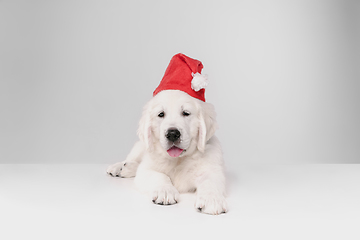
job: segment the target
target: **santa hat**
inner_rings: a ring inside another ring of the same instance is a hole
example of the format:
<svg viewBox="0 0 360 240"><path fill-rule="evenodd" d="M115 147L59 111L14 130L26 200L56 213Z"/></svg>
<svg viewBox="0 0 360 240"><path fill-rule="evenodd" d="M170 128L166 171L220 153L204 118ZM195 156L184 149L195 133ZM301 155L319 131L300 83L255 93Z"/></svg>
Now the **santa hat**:
<svg viewBox="0 0 360 240"><path fill-rule="evenodd" d="M159 85L153 93L153 96L164 90L179 90L185 92L191 96L205 102L205 88L208 83L207 76L200 73L203 67L202 63L200 61L190 58L183 54L179 53L172 57L172 58Z"/></svg>

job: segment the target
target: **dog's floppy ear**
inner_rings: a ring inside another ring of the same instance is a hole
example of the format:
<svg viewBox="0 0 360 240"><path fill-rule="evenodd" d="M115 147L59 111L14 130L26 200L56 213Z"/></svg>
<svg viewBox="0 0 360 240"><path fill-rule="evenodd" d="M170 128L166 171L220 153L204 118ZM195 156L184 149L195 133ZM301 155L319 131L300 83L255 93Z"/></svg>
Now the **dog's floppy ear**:
<svg viewBox="0 0 360 240"><path fill-rule="evenodd" d="M144 107L143 109L142 116L139 122L139 126L137 132L138 135L141 141L143 141L147 150L151 149L152 143L151 117L150 112L151 105L149 101Z"/></svg>
<svg viewBox="0 0 360 240"><path fill-rule="evenodd" d="M198 117L199 121L199 137L197 147L199 151L204 152L207 141L213 136L218 127L216 120L216 115L214 107L211 103L202 102L198 105L199 109L199 113Z"/></svg>

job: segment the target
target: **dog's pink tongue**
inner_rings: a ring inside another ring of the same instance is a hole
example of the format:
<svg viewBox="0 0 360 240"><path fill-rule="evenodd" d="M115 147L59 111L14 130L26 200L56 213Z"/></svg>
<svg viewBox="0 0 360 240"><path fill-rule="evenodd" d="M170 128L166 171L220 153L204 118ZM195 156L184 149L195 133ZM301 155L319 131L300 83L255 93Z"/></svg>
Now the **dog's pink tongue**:
<svg viewBox="0 0 360 240"><path fill-rule="evenodd" d="M167 150L168 154L172 157L179 157L180 155L183 151L183 149L181 149L175 146L171 147L171 148Z"/></svg>

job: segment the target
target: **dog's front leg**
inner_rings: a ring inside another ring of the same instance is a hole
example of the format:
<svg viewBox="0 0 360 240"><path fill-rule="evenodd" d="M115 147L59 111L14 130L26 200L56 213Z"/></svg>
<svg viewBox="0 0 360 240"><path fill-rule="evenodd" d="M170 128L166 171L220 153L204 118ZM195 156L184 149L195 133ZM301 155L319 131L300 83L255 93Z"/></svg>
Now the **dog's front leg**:
<svg viewBox="0 0 360 240"><path fill-rule="evenodd" d="M166 174L147 168L140 165L135 179L135 183L140 191L146 194L151 197L153 203L161 205L169 205L174 204L178 202L179 194L178 190L174 187L170 178Z"/></svg>
<svg viewBox="0 0 360 240"><path fill-rule="evenodd" d="M196 209L201 212L204 213L216 215L227 212L227 205L225 197L225 177L223 171L220 169L212 169L211 172L201 172L198 176L196 181L197 195L195 206Z"/></svg>

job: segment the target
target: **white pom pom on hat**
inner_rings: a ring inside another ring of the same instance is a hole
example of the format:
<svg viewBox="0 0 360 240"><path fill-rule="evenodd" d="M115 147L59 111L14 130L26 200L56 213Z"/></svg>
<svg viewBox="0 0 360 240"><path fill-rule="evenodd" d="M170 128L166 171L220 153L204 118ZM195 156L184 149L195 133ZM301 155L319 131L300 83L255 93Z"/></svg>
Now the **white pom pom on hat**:
<svg viewBox="0 0 360 240"><path fill-rule="evenodd" d="M207 75L202 74L198 73L192 73L192 76L193 78L191 82L191 88L195 91L197 92L198 91L201 89L205 89L207 87L208 83L208 79Z"/></svg>

